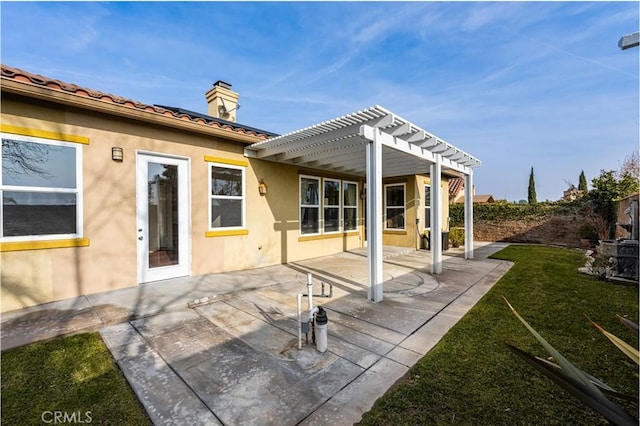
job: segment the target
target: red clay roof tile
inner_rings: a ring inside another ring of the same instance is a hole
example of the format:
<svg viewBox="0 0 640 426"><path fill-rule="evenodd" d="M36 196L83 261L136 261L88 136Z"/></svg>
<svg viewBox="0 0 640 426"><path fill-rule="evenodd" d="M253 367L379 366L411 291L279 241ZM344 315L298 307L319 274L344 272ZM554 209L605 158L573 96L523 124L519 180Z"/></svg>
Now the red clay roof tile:
<svg viewBox="0 0 640 426"><path fill-rule="evenodd" d="M2 64L0 64L2 78L28 83L49 88L50 89L70 93L103 101L130 108L137 109L196 123L201 125L219 128L226 129L239 134L251 134L263 139L273 136L274 134L247 127L242 125L224 121L220 121L214 117L192 115L182 112L175 112L170 109L152 105L145 104L137 101L79 86L46 77Z"/></svg>
<svg viewBox="0 0 640 426"><path fill-rule="evenodd" d="M450 198L453 199L460 193L460 191L464 189L464 179L462 178L455 178L449 180L449 190Z"/></svg>

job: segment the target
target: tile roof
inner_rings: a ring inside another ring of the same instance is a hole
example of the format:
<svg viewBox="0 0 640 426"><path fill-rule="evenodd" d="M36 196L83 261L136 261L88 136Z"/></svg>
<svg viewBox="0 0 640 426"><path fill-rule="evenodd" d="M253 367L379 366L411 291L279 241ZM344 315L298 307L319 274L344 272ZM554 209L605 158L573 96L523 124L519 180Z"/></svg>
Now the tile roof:
<svg viewBox="0 0 640 426"><path fill-rule="evenodd" d="M450 199L454 199L464 188L464 179L462 178L454 178L449 180L449 189Z"/></svg>
<svg viewBox="0 0 640 426"><path fill-rule="evenodd" d="M494 197L490 194L485 194L481 195L474 195L473 200L474 203L493 203L495 202Z"/></svg>
<svg viewBox="0 0 640 426"><path fill-rule="evenodd" d="M134 109L190 121L202 125L228 130L240 134L254 136L265 139L277 135L273 133L198 113L178 108L147 104L118 96L68 83L25 71L20 69L0 64L2 78L30 84L54 90L73 94Z"/></svg>

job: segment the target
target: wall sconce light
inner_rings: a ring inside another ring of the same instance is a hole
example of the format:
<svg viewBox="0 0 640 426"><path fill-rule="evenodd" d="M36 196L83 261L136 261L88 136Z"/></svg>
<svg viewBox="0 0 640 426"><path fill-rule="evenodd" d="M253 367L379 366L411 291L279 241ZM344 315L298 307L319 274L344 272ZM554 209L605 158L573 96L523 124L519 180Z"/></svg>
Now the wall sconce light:
<svg viewBox="0 0 640 426"><path fill-rule="evenodd" d="M122 162L123 160L123 148L121 147L112 147L112 160L118 162Z"/></svg>
<svg viewBox="0 0 640 426"><path fill-rule="evenodd" d="M267 192L267 186L264 181L265 180L261 179L259 184L258 188L260 195L265 195Z"/></svg>

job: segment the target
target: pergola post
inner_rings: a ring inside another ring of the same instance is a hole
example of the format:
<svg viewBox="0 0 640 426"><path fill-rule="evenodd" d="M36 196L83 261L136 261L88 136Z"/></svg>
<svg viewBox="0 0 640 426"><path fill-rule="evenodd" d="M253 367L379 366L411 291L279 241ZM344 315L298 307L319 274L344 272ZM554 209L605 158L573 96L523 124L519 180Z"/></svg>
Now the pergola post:
<svg viewBox="0 0 640 426"><path fill-rule="evenodd" d="M382 228L383 218L382 213L383 209L382 198L383 194L382 177L382 145L378 137L379 129L373 128L372 140L368 141L366 147L367 215L368 286L368 298L374 302L379 302L383 300L383 257Z"/></svg>
<svg viewBox="0 0 640 426"><path fill-rule="evenodd" d="M464 198L464 215L465 249L465 259L473 259L474 255L473 223L473 169L470 169L468 174L465 177L465 184L464 189L465 193Z"/></svg>
<svg viewBox="0 0 640 426"><path fill-rule="evenodd" d="M442 201L441 178L442 167L441 164L441 155L435 154L435 162L431 164L430 169L431 195L431 228L429 238L432 259L431 272L437 274L442 273Z"/></svg>

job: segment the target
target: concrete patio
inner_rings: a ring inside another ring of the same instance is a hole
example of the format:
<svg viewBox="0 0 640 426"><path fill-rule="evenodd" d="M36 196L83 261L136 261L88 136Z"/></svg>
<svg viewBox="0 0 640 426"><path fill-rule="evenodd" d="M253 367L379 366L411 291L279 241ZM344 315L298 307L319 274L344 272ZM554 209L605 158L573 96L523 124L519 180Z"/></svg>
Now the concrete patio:
<svg viewBox="0 0 640 426"><path fill-rule="evenodd" d="M70 332L98 329L154 424L177 424L344 425L356 423L379 397L438 342L441 338L510 268L511 263L487 258L506 245L477 243L474 260L464 260L462 249L445 251L442 275L429 275L430 252L384 247L384 301L372 304L366 297L367 258L364 249L294 263L251 270L163 281L128 289L96 294L7 313L2 316L2 349L16 346ZM296 293L306 293L306 273L313 273L315 294L320 292L320 282L333 283L333 298L313 298L328 311L329 351L320 354L311 343L297 350Z"/></svg>

